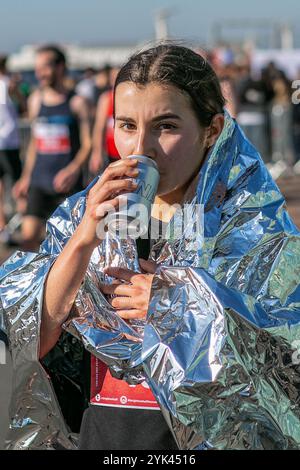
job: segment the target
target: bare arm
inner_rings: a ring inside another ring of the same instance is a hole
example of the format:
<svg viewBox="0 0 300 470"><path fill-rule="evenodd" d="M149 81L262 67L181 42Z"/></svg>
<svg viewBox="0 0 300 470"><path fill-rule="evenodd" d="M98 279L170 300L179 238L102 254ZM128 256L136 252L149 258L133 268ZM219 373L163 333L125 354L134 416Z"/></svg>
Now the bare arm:
<svg viewBox="0 0 300 470"><path fill-rule="evenodd" d="M30 184L31 175L35 164L36 158L36 149L35 138L31 130L31 134L26 154L26 158L20 179L16 183L13 188L13 197L18 198L26 195ZM28 116L31 124L38 114L40 106L41 99L39 90L35 90L29 98L28 103Z"/></svg>
<svg viewBox="0 0 300 470"><path fill-rule="evenodd" d="M103 165L104 161L103 148L104 144L104 140L106 125L108 104L109 104L109 92L105 92L100 98L97 105L95 125L94 126L92 140L92 156L90 162L90 171L95 174L100 170Z"/></svg>
<svg viewBox="0 0 300 470"><path fill-rule="evenodd" d="M88 245L84 245L82 234L82 226L79 226L50 270L45 286L40 342L40 358L44 357L55 345L59 338L62 332L61 326L68 316L74 302L87 268L94 247L92 244Z"/></svg>
<svg viewBox="0 0 300 470"><path fill-rule="evenodd" d="M36 157L36 152L35 139L33 134L31 131L31 135L26 157L25 163L22 175L29 176L30 178L35 163ZM31 124L37 116L39 112L41 101L40 91L36 89L28 99L28 116Z"/></svg>
<svg viewBox="0 0 300 470"><path fill-rule="evenodd" d="M138 185L131 179L137 177L138 171L135 167L138 161L126 159L110 165L98 181L90 190L88 195L85 213L79 225L51 268L45 283L41 326L40 347L40 358L44 357L56 344L62 331L61 326L68 317L86 271L93 250L99 243L97 236L97 225L103 218L108 210L119 206L119 201L115 195L132 190Z"/></svg>
<svg viewBox="0 0 300 470"><path fill-rule="evenodd" d="M235 91L231 81L227 80L223 80L222 82L221 80L221 85L222 91L227 103L226 104L226 108L230 114L233 118L236 118L237 114L237 100Z"/></svg>
<svg viewBox="0 0 300 470"><path fill-rule="evenodd" d="M22 173L22 177L26 177L30 178L32 173L36 158L36 153L35 138L31 135L26 154L26 157Z"/></svg>
<svg viewBox="0 0 300 470"><path fill-rule="evenodd" d="M87 160L91 149L90 121L89 120L89 108L87 103L85 99L76 95L72 100L70 105L72 110L78 117L79 122L80 140L80 147L77 153L72 161L70 165L80 169Z"/></svg>

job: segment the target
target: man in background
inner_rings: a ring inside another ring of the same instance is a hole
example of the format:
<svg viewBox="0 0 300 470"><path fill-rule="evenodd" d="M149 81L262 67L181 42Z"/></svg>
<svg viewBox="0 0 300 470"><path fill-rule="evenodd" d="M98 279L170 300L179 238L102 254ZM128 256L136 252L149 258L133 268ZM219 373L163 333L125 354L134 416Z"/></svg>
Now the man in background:
<svg viewBox="0 0 300 470"><path fill-rule="evenodd" d="M5 234L6 218L4 208L5 193L4 178L7 174L14 184L20 177L22 168L19 153L18 117L17 111L12 98L17 92L13 82L8 75L6 67L7 57L5 56L0 56L0 233L2 242L5 238Z"/></svg>
<svg viewBox="0 0 300 470"><path fill-rule="evenodd" d="M28 114L32 124L31 129L31 136L23 171L21 177L14 187L13 191L15 198L27 195L27 208L23 219L22 230L23 250L36 251L44 235L45 222L58 205L68 196L83 189L82 170L89 156L91 141L90 136L89 109L85 98L77 95L65 87L64 82L66 67L66 60L64 54L57 46L47 45L38 50L36 56L35 71L39 86L31 95L28 102Z"/></svg>
<svg viewBox="0 0 300 470"><path fill-rule="evenodd" d="M97 175L100 171L104 169L106 163L112 163L120 158L114 142L114 118L113 87L119 71L119 67L113 67L110 72L110 88L102 93L98 101L96 112L96 117L93 132L92 146L93 148L91 157L89 163L89 169L91 176Z"/></svg>

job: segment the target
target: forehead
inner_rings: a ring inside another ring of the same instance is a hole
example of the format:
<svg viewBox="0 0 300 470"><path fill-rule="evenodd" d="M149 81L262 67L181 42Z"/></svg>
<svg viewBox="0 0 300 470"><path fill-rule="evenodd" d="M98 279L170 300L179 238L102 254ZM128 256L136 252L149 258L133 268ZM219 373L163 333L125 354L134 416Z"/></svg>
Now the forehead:
<svg viewBox="0 0 300 470"><path fill-rule="evenodd" d="M50 51L44 51L46 52L41 52L37 53L36 58L36 62L35 60L36 65L51 64L54 62L55 58L54 53Z"/></svg>
<svg viewBox="0 0 300 470"><path fill-rule="evenodd" d="M146 85L137 85L131 82L123 82L117 86L115 93L115 114L121 114L131 112L136 112L143 110L156 114L161 112L170 111L183 114L182 113L186 111L192 111L191 105L188 97L175 86L166 84L150 83Z"/></svg>

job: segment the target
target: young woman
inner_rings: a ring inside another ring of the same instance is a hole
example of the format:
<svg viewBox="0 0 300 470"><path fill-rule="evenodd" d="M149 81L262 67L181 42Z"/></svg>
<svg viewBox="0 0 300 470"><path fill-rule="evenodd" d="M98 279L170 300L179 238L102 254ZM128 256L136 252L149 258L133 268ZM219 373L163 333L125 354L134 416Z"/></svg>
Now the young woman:
<svg viewBox="0 0 300 470"><path fill-rule="evenodd" d="M17 282L29 270L39 290L22 292L21 297L30 301L37 314L40 329L35 330L39 340L36 352L40 360L55 350L62 333L62 325L81 309L78 321L72 327L88 349L109 364L114 373L127 380L129 367L143 364L147 380L161 406L177 419L166 422L158 409L124 408L124 400L117 406L90 406L85 412L80 434L80 449L168 449L201 447L205 441L208 447L229 448L255 447L261 440L260 430L245 438L243 418L251 420L252 406L247 401L253 381L234 346L238 329L233 315L234 339L225 323L226 311L237 312L249 328L247 321L259 324L255 300L261 299L265 309L269 298L281 298L274 286L265 294L270 273L269 250L273 247L272 262L280 254L276 236L296 237L296 230L286 215L278 217L276 206L283 200L256 152L230 117L224 113L224 100L217 77L211 67L201 56L184 47L168 44L155 47L133 56L119 72L114 91L115 143L121 157L120 161L110 164L101 177L95 180L85 192L75 196L54 214L48 225L48 236L38 255L19 262ZM117 241L104 245L97 235L97 225L106 214L108 207L118 207L120 194L135 190L138 172L136 159L126 159L130 155L146 155L157 163L161 178L151 217L167 225L174 215L174 204L195 203L204 204L204 242L200 251L195 250L184 236L165 251L161 250L155 259L148 260L151 244L137 242L139 266L130 262L130 249L121 257ZM130 343L127 327L131 321L147 319L141 362L137 361L134 341ZM77 302L79 290L84 293L91 281L99 293L91 288L90 292L102 321L95 326L100 317L90 318L90 296L82 297L80 307ZM1 277L8 319L16 303L8 300L6 269ZM97 270L101 272L107 252L111 261L105 272L115 283L99 282ZM273 421L266 420L262 435L273 435ZM115 314L103 315L103 297L108 301ZM232 395L245 414L241 417L230 401ZM287 290L293 300L294 284L285 278ZM107 371L98 377L105 390ZM98 343L96 337L101 329L104 340ZM108 388L118 386L109 376ZM238 377L240 366L248 378ZM158 351L169 351L164 360ZM218 419L221 431L219 435L215 429ZM176 271L168 271L168 266L177 266ZM8 327L10 336L14 337L12 328ZM226 409L231 411L225 421ZM61 439L61 445L66 446L66 440ZM234 379L238 385L232 390ZM97 400L103 398L101 390Z"/></svg>

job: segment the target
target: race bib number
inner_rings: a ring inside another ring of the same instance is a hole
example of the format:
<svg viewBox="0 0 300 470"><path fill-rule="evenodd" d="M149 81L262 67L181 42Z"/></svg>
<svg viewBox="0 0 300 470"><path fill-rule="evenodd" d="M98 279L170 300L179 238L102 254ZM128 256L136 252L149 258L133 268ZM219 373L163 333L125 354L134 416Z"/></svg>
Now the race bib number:
<svg viewBox="0 0 300 470"><path fill-rule="evenodd" d="M90 401L93 405L114 407L123 408L146 409L151 410L160 410L159 406L146 381L138 385L128 385L125 381L113 378L107 366L95 356L91 355L91 397Z"/></svg>
<svg viewBox="0 0 300 470"><path fill-rule="evenodd" d="M36 149L39 154L61 154L70 153L71 149L70 134L68 125L62 124L44 123L38 122L34 124L34 134L36 142Z"/></svg>

